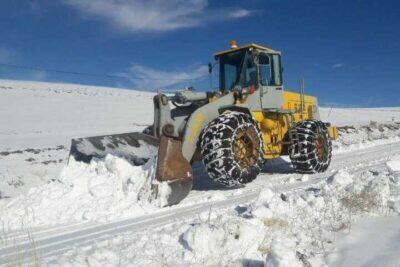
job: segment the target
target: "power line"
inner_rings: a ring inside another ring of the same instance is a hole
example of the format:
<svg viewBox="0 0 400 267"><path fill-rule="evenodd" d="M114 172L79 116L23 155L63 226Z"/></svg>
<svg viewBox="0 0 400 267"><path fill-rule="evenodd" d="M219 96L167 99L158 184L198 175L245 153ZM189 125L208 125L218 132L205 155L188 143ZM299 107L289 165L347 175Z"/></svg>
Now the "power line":
<svg viewBox="0 0 400 267"><path fill-rule="evenodd" d="M26 70L41 71L57 73L76 75L86 76L99 77L104 78L119 79L123 78L124 79L145 80L166 80L187 81L191 81L200 79L205 77L208 75L204 75L197 78L151 78L133 77L121 74L121 75L102 74L96 73L90 73L71 71L62 70L54 69L50 69L38 67L23 65L19 65L1 62L0 61L0 66L11 68L22 69Z"/></svg>

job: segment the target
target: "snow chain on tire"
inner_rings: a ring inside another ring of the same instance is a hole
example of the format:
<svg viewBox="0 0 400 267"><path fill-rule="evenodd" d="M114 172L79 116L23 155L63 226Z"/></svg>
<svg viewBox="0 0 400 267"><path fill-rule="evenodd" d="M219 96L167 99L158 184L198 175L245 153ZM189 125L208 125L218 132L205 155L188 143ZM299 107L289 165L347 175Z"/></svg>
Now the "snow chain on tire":
<svg viewBox="0 0 400 267"><path fill-rule="evenodd" d="M325 123L313 120L306 120L296 124L294 131L298 140L294 140L293 146L289 148L289 153L293 166L297 171L305 173L313 173L326 171L330 163L332 154L332 143Z"/></svg>
<svg viewBox="0 0 400 267"><path fill-rule="evenodd" d="M257 124L249 114L234 111L230 111L224 113L209 123L200 136L200 146L203 162L208 175L215 181L226 186L231 187L250 182L256 178L260 171L263 163L263 141L262 136Z"/></svg>

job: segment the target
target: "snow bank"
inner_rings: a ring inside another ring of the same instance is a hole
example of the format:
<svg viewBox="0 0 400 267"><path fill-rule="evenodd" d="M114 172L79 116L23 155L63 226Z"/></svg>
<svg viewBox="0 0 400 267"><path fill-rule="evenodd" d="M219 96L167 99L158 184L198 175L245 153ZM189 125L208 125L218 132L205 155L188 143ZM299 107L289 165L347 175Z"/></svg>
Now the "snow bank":
<svg viewBox="0 0 400 267"><path fill-rule="evenodd" d="M400 240L399 237L400 229L399 216L394 215L392 216L365 216L354 223L350 233L343 233L338 236L336 248L334 253L328 257L328 266L374 266L399 267Z"/></svg>
<svg viewBox="0 0 400 267"><path fill-rule="evenodd" d="M395 187L400 188L399 184L393 183L392 177L385 172L365 172L359 175L352 175L344 171L340 171L318 187L309 188L300 194L288 196L276 195L267 202L259 201L255 203L256 209L251 213L259 215L258 209L266 209L270 212L263 212L260 219L269 220L287 220L287 226L285 231L276 231L271 235L270 252L267 258L267 265L272 266L297 266L300 260L305 265L318 266L325 264L326 259L322 256L333 250L332 244L337 232L349 229L357 216L365 213L385 215L390 211L392 200L398 197L392 195L390 188Z"/></svg>
<svg viewBox="0 0 400 267"><path fill-rule="evenodd" d="M392 197L389 201L389 204L392 209L399 214L400 214L400 155L398 155L390 158L390 159L386 164L391 174L391 180L393 185L390 187Z"/></svg>
<svg viewBox="0 0 400 267"><path fill-rule="evenodd" d="M386 163L386 164L391 172L394 173L400 173L400 155L398 155L393 157Z"/></svg>
<svg viewBox="0 0 400 267"><path fill-rule="evenodd" d="M294 249L296 245L295 240L286 238L275 240L271 246L271 250L268 254L266 262L266 267L278 267L276 266L285 267L302 267L304 266L300 260L296 255L295 249Z"/></svg>
<svg viewBox="0 0 400 267"><path fill-rule="evenodd" d="M153 198L151 190L154 174L153 160L149 160L144 166L134 166L124 159L109 155L103 160L94 160L89 164L77 162L71 157L68 166L64 167L59 178L39 187L33 188L25 195L21 195L10 201L0 200L0 220L7 230L41 225L55 224L76 221L105 221L126 216L139 215L155 209Z"/></svg>
<svg viewBox="0 0 400 267"><path fill-rule="evenodd" d="M358 126L346 126L338 128L339 132L339 139L333 142L334 153L339 153L351 150L354 150L366 148L374 146L392 143L400 141L400 123L383 124L374 122L370 122L370 125Z"/></svg>
<svg viewBox="0 0 400 267"><path fill-rule="evenodd" d="M189 259L193 257L198 259L206 265L214 265L221 262L222 259L227 259L226 264L230 259L233 263L238 257L238 252L240 252L241 258L251 258L255 256L254 251L257 251L259 245L262 241L263 236L258 233L263 232L263 225L259 222L246 222L235 220L230 220L223 223L204 223L196 224L191 227L182 234L180 241L186 252L185 258Z"/></svg>
<svg viewBox="0 0 400 267"><path fill-rule="evenodd" d="M365 214L382 215L400 213L393 204L400 199L394 192L400 191L400 184L393 173L385 169L374 169L360 173L351 174L343 169L327 179L300 189L283 192L277 192L270 188L265 188L259 195L258 199L246 204L225 209L214 209L185 219L179 218L167 226L146 230L146 234L140 233L123 235L110 240L103 244L94 244L86 250L75 248L61 258L51 259L51 264L85 264L86 259L96 260L103 265L113 265L116 261L120 265L124 265L175 266L180 265L203 266L324 266L328 262L326 256L335 250L335 239L341 233L350 230L356 219Z"/></svg>
<svg viewBox="0 0 400 267"><path fill-rule="evenodd" d="M365 172L358 175L354 175L342 170L325 181L304 190L286 193L277 193L268 188L261 192L258 199L246 207L245 211L239 213L237 217L231 217L206 223L194 224L183 233L181 239L186 259L196 258L197 262L201 262L211 265L228 265L244 259L249 259L253 262L263 262L267 266L318 266L326 264L325 255L333 249L332 244L336 233L345 229L349 229L357 215L366 214L386 214L392 209L390 204L393 199L390 188L398 185L394 184L391 176L386 172Z"/></svg>

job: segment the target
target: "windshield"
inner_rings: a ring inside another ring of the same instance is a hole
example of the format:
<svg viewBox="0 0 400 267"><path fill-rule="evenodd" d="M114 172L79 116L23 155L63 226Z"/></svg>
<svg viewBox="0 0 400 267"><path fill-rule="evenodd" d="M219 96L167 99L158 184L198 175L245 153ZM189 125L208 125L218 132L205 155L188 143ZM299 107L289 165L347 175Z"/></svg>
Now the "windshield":
<svg viewBox="0 0 400 267"><path fill-rule="evenodd" d="M259 53L258 58L259 72L257 76L257 67L252 58L251 54L244 51L238 51L221 56L220 61L220 89L223 91L231 91L235 86L239 86L242 88L248 87L253 85L257 86L259 81L260 85L264 86L277 85L281 85L280 56L278 55L273 55L271 60L269 55L265 53Z"/></svg>
<svg viewBox="0 0 400 267"><path fill-rule="evenodd" d="M253 85L257 85L257 69L254 63L250 54L246 53L246 51L239 51L234 53L226 54L220 58L220 89L224 91L228 91L233 89L237 85L243 88Z"/></svg>
<svg viewBox="0 0 400 267"><path fill-rule="evenodd" d="M220 58L220 89L223 91L228 91L232 89L238 82L240 75L240 70L243 63L245 52L243 51L240 51L228 54L225 55Z"/></svg>
<svg viewBox="0 0 400 267"><path fill-rule="evenodd" d="M228 91L232 90L235 86L239 86L242 88L248 87L253 85L257 87L257 81L259 78L262 85L268 85L271 79L270 64L269 58L266 54L262 54L259 59L260 69L259 75L257 75L257 67L253 60L251 55L245 51L239 51L231 53L225 55L220 58L220 89L223 91Z"/></svg>

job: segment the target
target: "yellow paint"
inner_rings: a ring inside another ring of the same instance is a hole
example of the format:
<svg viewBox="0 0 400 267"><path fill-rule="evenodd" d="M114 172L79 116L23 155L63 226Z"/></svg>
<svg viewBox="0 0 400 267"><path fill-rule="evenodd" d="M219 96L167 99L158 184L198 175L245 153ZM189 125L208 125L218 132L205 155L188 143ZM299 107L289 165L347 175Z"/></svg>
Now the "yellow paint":
<svg viewBox="0 0 400 267"><path fill-rule="evenodd" d="M264 158L267 159L278 157L282 154L282 150L283 146L281 142L287 132L288 128L288 124L286 116L284 114L276 113L265 113L260 111L252 112L253 118L257 121L260 128L263 136L264 146Z"/></svg>
<svg viewBox="0 0 400 267"><path fill-rule="evenodd" d="M330 137L332 140L336 140L339 136L339 135L338 131L336 127L328 127L328 133Z"/></svg>
<svg viewBox="0 0 400 267"><path fill-rule="evenodd" d="M285 153L284 149L285 145L283 142L287 141L286 138L291 124L309 119L313 119L313 109L316 108L317 102L315 97L307 95L304 95L304 105L302 110L301 107L301 103L302 103L300 94L291 92L284 91L284 102L282 106L283 110L291 111L291 114L287 114L272 112L268 112L256 111L252 112L253 117L258 124L263 136L264 146L264 158L269 159L278 157ZM328 127L328 132L331 139L337 139L338 135L337 129L334 127Z"/></svg>
<svg viewBox="0 0 400 267"><path fill-rule="evenodd" d="M315 97L307 95L304 95L304 105L302 110L301 107L301 101L302 103L301 94L288 91L284 91L284 104L282 105L282 109L287 110L294 112L295 120L296 122L301 121L303 116L303 120L306 119L314 119L312 115L312 112L313 108L316 108L316 104L317 102Z"/></svg>
<svg viewBox="0 0 400 267"><path fill-rule="evenodd" d="M200 132L202 124L205 118L205 116L201 113L197 113L199 114L195 115L193 125L189 130L190 131L188 135L187 134L187 139L191 142L195 142Z"/></svg>

